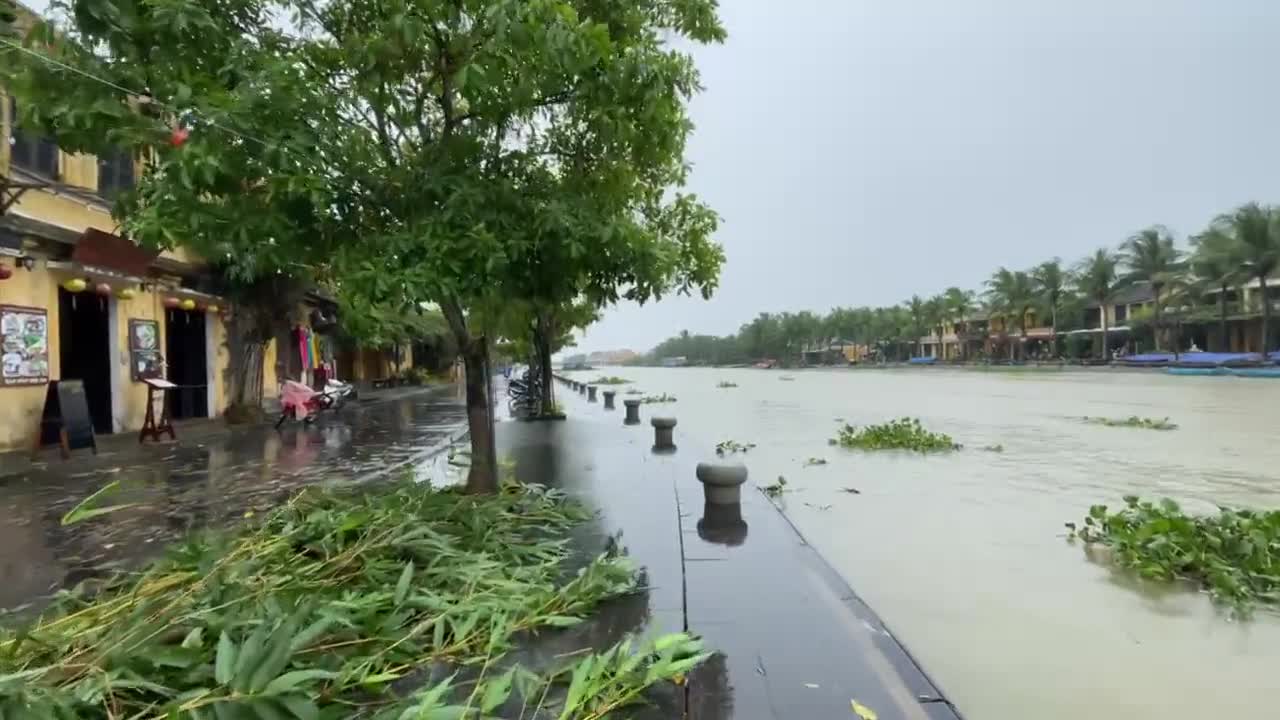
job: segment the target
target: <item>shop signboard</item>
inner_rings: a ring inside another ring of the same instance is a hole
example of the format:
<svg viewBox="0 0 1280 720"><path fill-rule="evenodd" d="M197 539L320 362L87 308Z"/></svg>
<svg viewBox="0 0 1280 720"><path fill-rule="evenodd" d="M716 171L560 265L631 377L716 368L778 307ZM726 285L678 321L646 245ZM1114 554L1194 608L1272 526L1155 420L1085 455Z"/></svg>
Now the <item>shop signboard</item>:
<svg viewBox="0 0 1280 720"><path fill-rule="evenodd" d="M133 381L142 381L153 378L160 378L163 374L163 365L159 347L159 326L157 320L129 319L129 342L131 373Z"/></svg>
<svg viewBox="0 0 1280 720"><path fill-rule="evenodd" d="M49 344L47 311L43 309L9 305L0 305L0 360L2 364L0 371L0 387L46 384L49 379Z"/></svg>

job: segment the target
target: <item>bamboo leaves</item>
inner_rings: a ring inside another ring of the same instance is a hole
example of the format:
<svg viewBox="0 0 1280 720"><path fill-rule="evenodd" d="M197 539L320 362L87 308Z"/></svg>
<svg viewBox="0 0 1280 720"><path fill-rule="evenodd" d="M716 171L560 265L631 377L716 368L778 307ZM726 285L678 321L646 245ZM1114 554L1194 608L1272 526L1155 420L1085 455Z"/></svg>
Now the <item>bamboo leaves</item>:
<svg viewBox="0 0 1280 720"><path fill-rule="evenodd" d="M567 530L588 515L558 492L513 486L494 496L474 498L405 483L358 495L309 490L238 535L193 537L143 574L115 578L90 601L68 593L41 618L17 633L0 629L0 719L42 717L93 720L116 717L222 720L306 720L350 717L354 701L376 718L491 718L514 701L568 690L568 673L544 677L500 663L518 636L580 624L601 601L636 590L636 571L626 558L606 553L588 561L566 582ZM635 701L645 686L684 673L688 658L665 657L666 648L633 657L628 644L589 661L582 669L572 718L585 720L618 703ZM415 669L430 665L458 668L493 664L501 670L477 683L434 685L406 699L389 689L416 678Z"/></svg>

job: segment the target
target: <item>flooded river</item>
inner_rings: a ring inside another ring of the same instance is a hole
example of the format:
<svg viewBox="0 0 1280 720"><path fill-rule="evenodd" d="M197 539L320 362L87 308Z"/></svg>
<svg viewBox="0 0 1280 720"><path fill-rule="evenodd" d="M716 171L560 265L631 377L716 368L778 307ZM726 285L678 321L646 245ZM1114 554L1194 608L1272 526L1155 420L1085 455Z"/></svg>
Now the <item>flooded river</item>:
<svg viewBox="0 0 1280 720"><path fill-rule="evenodd" d="M677 404L644 406L642 415L675 414L681 452L706 452L723 439L758 444L745 458L754 484L765 485L782 475L796 491L785 495L785 511L852 586L876 609L970 720L1034 720L1210 718L1259 719L1280 716L1280 615L1264 610L1246 622L1232 621L1192 589L1144 584L1091 559L1064 539L1063 522L1081 520L1092 503L1120 504L1122 495L1171 496L1193 510L1212 511L1214 503L1273 507L1280 504L1280 382L1103 370L1044 371L911 369L785 371L623 368L608 371L632 379L645 393L676 395ZM958 454L928 457L891 453L860 453L827 446L840 418L856 425L908 415L968 446ZM1170 433L1081 423L1085 416L1167 416L1181 427ZM826 458L827 466L803 467L809 457ZM1004 453L982 452L980 446L1003 444ZM719 381L737 382L738 388L717 389ZM574 373L577 379L595 378L597 371ZM862 491L857 496L839 491L848 485Z"/></svg>

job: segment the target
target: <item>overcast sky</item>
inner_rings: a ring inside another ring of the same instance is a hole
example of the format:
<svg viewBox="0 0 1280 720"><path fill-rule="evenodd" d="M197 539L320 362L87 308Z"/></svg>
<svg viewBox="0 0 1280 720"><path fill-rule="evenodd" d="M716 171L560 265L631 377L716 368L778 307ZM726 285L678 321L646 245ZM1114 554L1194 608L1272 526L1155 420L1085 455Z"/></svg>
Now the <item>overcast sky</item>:
<svg viewBox="0 0 1280 720"><path fill-rule="evenodd" d="M697 129L687 153L695 168L691 187L724 217L718 237L728 255L719 290L711 301L684 299L610 309L578 345L583 351L629 347L640 351L681 330L726 334L761 311L825 310L835 305L890 304L955 285L976 289L1000 265L1021 269L1058 255L1069 262L1155 222L1170 226L1180 238L1200 230L1216 213L1248 200L1280 202L1280 95L1274 90L1280 61L1280 2L1271 0L720 0L728 42L695 52L706 89L691 108Z"/></svg>
<svg viewBox="0 0 1280 720"><path fill-rule="evenodd" d="M1153 222L1168 225L1181 237L1199 230L1217 213L1248 200L1280 202L1280 93L1275 88L1280 62L1280 0L720 0L728 42L694 51L707 90L693 102L692 187L724 217L718 237L728 257L713 300L670 299L643 307L621 304L588 330L579 349L647 348L681 330L726 334L761 311L825 310L835 305L889 304L956 285L977 289L1000 264L1021 269L1058 255L1071 263L1098 246L1113 246Z"/></svg>

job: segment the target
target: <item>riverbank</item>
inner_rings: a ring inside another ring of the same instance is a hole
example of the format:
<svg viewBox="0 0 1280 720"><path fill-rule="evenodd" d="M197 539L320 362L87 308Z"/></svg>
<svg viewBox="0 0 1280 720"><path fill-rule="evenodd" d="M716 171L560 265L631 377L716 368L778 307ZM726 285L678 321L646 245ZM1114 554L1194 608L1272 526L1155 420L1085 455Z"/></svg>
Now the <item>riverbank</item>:
<svg viewBox="0 0 1280 720"><path fill-rule="evenodd" d="M675 394L677 404L641 410L677 416L680 450L713 456L718 443L755 444L744 457L755 485L766 486L785 476L787 491L777 499L788 517L893 630L968 717L990 720L1070 720L1081 717L1157 720L1165 717L1228 716L1242 720L1270 720L1280 696L1267 671L1280 662L1280 614L1263 607L1242 623L1191 584L1150 582L1067 539L1064 522L1079 523L1096 502L1119 508L1125 495L1176 499L1189 514L1214 514L1217 506L1280 508L1274 470L1280 463L1270 415L1280 399L1280 384L1237 378L1171 376L1161 372L1097 369L1045 372L980 372L942 368L862 373L836 369L779 372L701 368L620 370L642 394ZM865 452L828 446L844 423L862 428L906 416L963 444L962 451L940 454ZM1129 418L1167 418L1179 428L1166 432L1091 424L1084 417Z"/></svg>
<svg viewBox="0 0 1280 720"><path fill-rule="evenodd" d="M641 425L624 426L622 402L613 412L560 384L556 387L569 418L565 423L529 423L505 427L499 439L505 453L514 460L517 477L537 482L557 477L557 484L600 510L601 527L621 529L630 555L646 568L651 585L649 614L660 627L686 629L705 638L708 647L720 653L689 679L692 718L850 718L853 701L882 719L957 718L958 712L879 618L754 485L767 483L748 454L752 477L744 488L740 515L720 513L703 503L703 491L693 472L698 461L717 458L711 447L701 448L683 422L675 428L676 453L653 453L654 432L648 421L655 416L685 417L687 397L668 405L643 405Z"/></svg>

